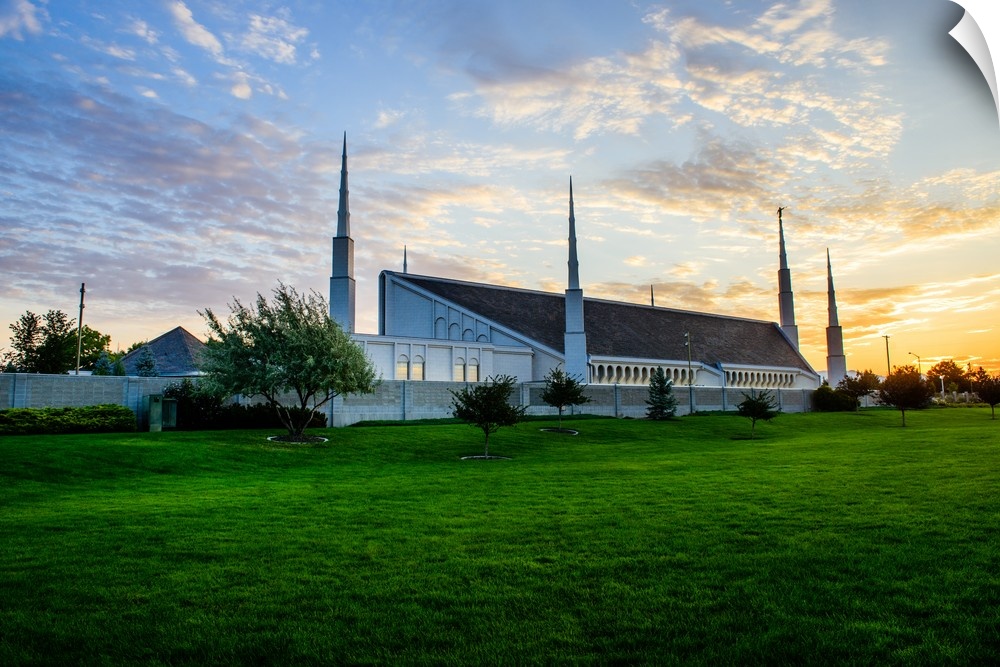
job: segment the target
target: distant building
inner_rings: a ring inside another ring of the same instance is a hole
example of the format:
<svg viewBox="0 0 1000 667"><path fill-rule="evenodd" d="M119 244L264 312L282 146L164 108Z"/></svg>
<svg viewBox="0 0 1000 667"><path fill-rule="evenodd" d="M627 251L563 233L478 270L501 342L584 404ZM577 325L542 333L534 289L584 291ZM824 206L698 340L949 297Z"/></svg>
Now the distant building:
<svg viewBox="0 0 1000 667"><path fill-rule="evenodd" d="M568 282L565 294L552 293L409 274L404 263L404 272L384 271L379 276L379 333L358 335L354 330L355 286L347 198L347 147L344 139L337 234L333 239L333 258L330 285L330 315L363 346L385 379L478 382L490 376L509 373L521 382L539 381L557 365L587 384L648 384L650 373L662 367L677 385L812 389L820 386L820 376L799 353L784 235L779 215L781 325L771 322L606 300L584 298L579 279L572 181L569 192Z"/></svg>
<svg viewBox="0 0 1000 667"><path fill-rule="evenodd" d="M200 375L197 362L199 355L205 344L182 327L179 326L146 343L156 362L156 369L159 376L168 377L192 377ZM142 355L142 346L125 355L122 359L127 375L132 376L138 375L136 366Z"/></svg>

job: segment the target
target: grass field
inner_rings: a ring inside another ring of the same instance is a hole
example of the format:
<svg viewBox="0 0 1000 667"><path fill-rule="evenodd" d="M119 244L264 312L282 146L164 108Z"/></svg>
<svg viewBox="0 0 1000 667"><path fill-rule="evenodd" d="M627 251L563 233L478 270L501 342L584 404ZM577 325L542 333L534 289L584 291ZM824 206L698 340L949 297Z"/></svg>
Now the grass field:
<svg viewBox="0 0 1000 667"><path fill-rule="evenodd" d="M748 441L749 421L730 415L693 416L666 423L608 419L571 422L579 436L541 432L538 421L503 430L491 438L491 453L512 457L507 461L462 461L460 456L482 453L481 433L464 425L388 426L326 430L330 443L316 447L275 446L253 431L0 438L0 664L658 663L711 664L755 663L968 664L995 662L1000 651L1000 421L990 421L988 409L910 412L905 430L896 411L781 416L757 427L758 439Z"/></svg>

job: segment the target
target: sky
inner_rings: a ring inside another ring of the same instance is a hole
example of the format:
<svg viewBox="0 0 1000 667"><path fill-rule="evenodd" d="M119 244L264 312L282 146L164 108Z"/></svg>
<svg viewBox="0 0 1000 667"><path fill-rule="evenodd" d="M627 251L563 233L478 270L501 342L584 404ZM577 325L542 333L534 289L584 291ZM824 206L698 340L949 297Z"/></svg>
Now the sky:
<svg viewBox="0 0 1000 667"><path fill-rule="evenodd" d="M568 186L573 181L582 287L586 296L648 304L652 285L657 306L778 321L778 206L782 206L801 352L817 371L826 371L827 256L830 252L848 367L886 372L887 341L891 366L920 362L923 370L944 358L1000 372L1000 125L989 84L949 33L964 13L950 0L676 0L662 3L621 0L474 1L300 0L0 0L0 348L9 346L9 325L27 310L78 312L80 284L87 283L83 323L112 336L112 350L150 339L179 325L205 338L204 308L223 314L235 299L247 302L282 283L328 295L342 143L347 136L352 236L355 240L359 333L377 333L377 278L381 269L401 270L404 245L411 273L561 292L566 288Z"/></svg>

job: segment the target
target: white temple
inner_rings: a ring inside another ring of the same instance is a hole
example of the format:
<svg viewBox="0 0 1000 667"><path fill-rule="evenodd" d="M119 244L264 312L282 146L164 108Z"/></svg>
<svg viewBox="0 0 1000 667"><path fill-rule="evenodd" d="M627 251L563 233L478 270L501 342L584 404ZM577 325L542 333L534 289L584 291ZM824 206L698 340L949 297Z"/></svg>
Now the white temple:
<svg viewBox="0 0 1000 667"><path fill-rule="evenodd" d="M363 346L385 380L477 382L504 373L524 382L539 381L557 365L584 383L646 385L654 369L663 368L676 385L812 389L820 386L820 376L800 354L792 304L791 285L779 210L780 261L779 280L780 323L584 297L580 279L572 182L569 189L568 277L565 293L552 293L420 275L386 270L379 275L379 329L377 334L355 334L354 242L350 235L345 135L338 214L337 235L333 239L332 272L330 282L330 314Z"/></svg>

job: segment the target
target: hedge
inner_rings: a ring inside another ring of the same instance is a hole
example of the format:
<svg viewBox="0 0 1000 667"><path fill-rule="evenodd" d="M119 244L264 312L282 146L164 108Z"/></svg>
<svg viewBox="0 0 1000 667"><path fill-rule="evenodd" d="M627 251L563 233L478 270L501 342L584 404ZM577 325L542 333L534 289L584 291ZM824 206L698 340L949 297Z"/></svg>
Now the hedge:
<svg viewBox="0 0 1000 667"><path fill-rule="evenodd" d="M54 408L16 408L0 410L0 434L18 435L37 434L101 433L116 432L131 432L136 430L136 416L129 408L119 405L106 404L93 406Z"/></svg>

